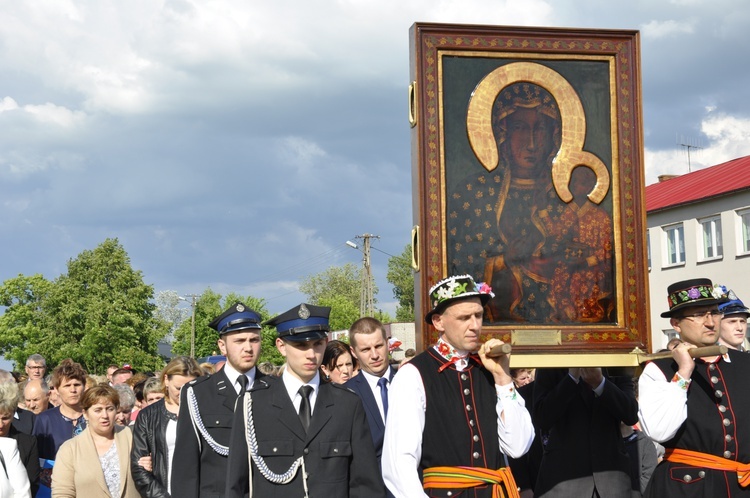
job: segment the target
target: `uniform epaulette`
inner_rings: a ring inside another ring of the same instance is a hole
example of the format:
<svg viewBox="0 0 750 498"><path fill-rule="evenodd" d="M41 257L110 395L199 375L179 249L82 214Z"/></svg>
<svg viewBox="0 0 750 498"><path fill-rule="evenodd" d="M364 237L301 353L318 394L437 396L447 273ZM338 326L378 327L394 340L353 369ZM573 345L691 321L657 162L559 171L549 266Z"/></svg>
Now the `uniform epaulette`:
<svg viewBox="0 0 750 498"><path fill-rule="evenodd" d="M195 386L199 384L208 380L211 376L209 375L204 375L194 379L187 383L188 386Z"/></svg>
<svg viewBox="0 0 750 498"><path fill-rule="evenodd" d="M252 387L248 392L252 392L263 389L268 389L271 384L278 381L275 377L265 376L255 380Z"/></svg>
<svg viewBox="0 0 750 498"><path fill-rule="evenodd" d="M330 383L333 387L347 391L357 396L358 396L356 392L350 388L345 386L345 385L331 382Z"/></svg>

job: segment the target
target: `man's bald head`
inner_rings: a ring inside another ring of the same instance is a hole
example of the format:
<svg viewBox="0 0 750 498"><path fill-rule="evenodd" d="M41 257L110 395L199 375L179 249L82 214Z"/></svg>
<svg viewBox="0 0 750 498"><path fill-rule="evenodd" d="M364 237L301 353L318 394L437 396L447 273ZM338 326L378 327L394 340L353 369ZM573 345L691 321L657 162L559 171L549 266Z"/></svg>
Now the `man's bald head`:
<svg viewBox="0 0 750 498"><path fill-rule="evenodd" d="M26 409L37 415L48 408L49 398L49 387L43 379L29 380L24 389L23 395L25 400Z"/></svg>

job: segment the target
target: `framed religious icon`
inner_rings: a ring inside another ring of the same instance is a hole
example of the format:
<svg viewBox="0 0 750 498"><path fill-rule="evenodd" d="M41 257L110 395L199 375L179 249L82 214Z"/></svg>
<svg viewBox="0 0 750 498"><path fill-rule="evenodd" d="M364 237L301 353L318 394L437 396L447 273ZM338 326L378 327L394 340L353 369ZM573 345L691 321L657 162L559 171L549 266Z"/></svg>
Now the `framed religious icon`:
<svg viewBox="0 0 750 498"><path fill-rule="evenodd" d="M560 355L580 355L613 364L629 364L631 350L648 348L649 336L643 165L638 32L423 24L411 28L411 76L409 117L412 125L415 234L414 256L418 267L415 298L417 318L430 309L428 289L446 276L466 274L491 287L494 296L485 308L483 331L513 345L515 365L541 366L570 362L570 356L560 361ZM418 322L418 339L424 348L437 339L433 326Z"/></svg>

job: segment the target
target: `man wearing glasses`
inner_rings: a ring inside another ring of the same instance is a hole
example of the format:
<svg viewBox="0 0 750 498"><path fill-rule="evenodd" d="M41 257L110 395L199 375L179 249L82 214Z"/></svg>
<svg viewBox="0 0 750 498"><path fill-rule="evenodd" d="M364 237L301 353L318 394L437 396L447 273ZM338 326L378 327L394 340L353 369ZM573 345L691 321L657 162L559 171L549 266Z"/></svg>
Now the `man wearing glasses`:
<svg viewBox="0 0 750 498"><path fill-rule="evenodd" d="M44 357L39 354L32 354L27 358L26 362L25 371L29 380L36 380L43 379L46 372L46 361Z"/></svg>
<svg viewBox="0 0 750 498"><path fill-rule="evenodd" d="M645 367L639 381L640 406L639 413L641 428L652 438L666 447L665 459L656 468L644 497L649 498L672 496L720 496L729 497L750 495L750 473L737 471L750 462L750 414L750 392L747 388L747 380L750 376L750 356L732 349L725 355L692 359L689 349L715 345L718 339L721 316L718 306L725 300L709 279L693 279L672 284L668 289L669 311L661 314L679 334L682 341L672 352L672 358L656 360Z"/></svg>

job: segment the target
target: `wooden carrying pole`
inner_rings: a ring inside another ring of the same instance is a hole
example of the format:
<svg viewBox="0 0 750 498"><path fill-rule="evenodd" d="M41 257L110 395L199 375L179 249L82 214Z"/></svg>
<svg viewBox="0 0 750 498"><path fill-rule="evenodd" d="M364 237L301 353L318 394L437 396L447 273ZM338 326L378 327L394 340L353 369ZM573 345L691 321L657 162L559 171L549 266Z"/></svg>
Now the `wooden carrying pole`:
<svg viewBox="0 0 750 498"><path fill-rule="evenodd" d="M692 358L716 356L726 354L729 349L724 345L713 345L715 346L699 347L690 349L689 353ZM672 351L659 352L661 353L645 354L639 353L636 355L638 364L659 359L672 358ZM495 357L510 354L512 350L512 346L506 343L493 347L487 354L488 357ZM587 355L580 355L584 357Z"/></svg>
<svg viewBox="0 0 750 498"><path fill-rule="evenodd" d="M727 346L723 345L713 345L715 346L699 347L693 348L689 350L689 353L692 358L707 357L722 355L726 354L728 350ZM665 351L657 353L639 355L640 364L644 362L672 357L672 351Z"/></svg>

